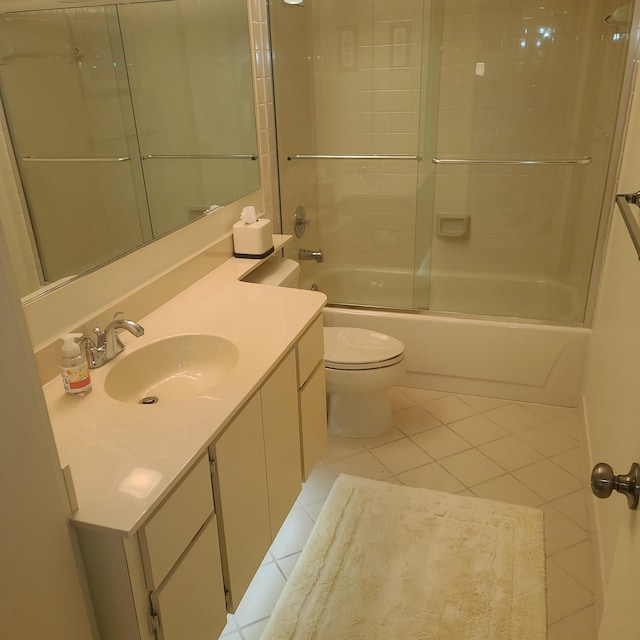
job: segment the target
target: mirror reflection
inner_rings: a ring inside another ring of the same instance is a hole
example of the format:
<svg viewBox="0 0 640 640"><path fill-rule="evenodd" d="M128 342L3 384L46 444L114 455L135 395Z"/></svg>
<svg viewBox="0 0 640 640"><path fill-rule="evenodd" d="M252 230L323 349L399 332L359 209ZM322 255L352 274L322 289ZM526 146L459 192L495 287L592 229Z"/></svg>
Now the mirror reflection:
<svg viewBox="0 0 640 640"><path fill-rule="evenodd" d="M172 0L133 4L17 12L0 16L0 89L28 212L27 221L36 268L22 287L21 296L44 285L79 275L127 252L259 187L250 49L246 3L229 0Z"/></svg>

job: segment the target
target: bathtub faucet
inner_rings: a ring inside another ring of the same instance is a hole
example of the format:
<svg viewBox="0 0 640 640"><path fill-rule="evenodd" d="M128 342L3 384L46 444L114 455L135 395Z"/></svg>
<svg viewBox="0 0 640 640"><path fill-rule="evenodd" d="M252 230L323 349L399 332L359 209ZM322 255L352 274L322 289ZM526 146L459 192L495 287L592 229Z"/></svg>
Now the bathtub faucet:
<svg viewBox="0 0 640 640"><path fill-rule="evenodd" d="M298 252L298 256L300 260L314 260L319 263L322 263L324 260L324 254L322 250L314 250L300 249Z"/></svg>

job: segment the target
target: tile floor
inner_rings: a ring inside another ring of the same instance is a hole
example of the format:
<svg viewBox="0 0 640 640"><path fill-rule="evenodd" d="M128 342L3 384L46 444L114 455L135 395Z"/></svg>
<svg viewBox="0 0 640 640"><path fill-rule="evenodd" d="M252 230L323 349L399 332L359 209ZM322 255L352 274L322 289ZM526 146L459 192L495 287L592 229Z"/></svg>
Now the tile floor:
<svg viewBox="0 0 640 640"><path fill-rule="evenodd" d="M597 640L595 598L596 578L586 505L588 483L583 465L584 424L580 412L572 409L398 387L391 390L395 427L392 433L379 438L359 439L331 437L321 459L311 475L235 614L228 616L228 623L221 637L225 640L258 640L337 475L342 472L396 483L494 499L542 508L545 518L549 635L548 640Z"/></svg>

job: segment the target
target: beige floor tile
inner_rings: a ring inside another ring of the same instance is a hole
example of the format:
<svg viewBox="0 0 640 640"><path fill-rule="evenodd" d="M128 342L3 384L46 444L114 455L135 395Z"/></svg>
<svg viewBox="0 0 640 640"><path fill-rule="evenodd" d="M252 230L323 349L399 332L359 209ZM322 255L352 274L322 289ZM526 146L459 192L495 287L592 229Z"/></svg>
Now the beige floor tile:
<svg viewBox="0 0 640 640"><path fill-rule="evenodd" d="M500 399L490 398L478 396L473 396L461 394L456 394L457 397L477 411L482 412L508 404L509 401Z"/></svg>
<svg viewBox="0 0 640 640"><path fill-rule="evenodd" d="M482 445L478 449L507 470L512 471L530 465L543 459L542 455L524 443L515 436L510 436Z"/></svg>
<svg viewBox="0 0 640 640"><path fill-rule="evenodd" d="M448 393L444 392L405 387L397 387L400 391L412 400L414 404L422 404L448 395Z"/></svg>
<svg viewBox="0 0 640 640"><path fill-rule="evenodd" d="M580 447L567 451L550 458L553 462L567 471L586 484L590 478L590 469L587 469L586 462L581 448Z"/></svg>
<svg viewBox="0 0 640 640"><path fill-rule="evenodd" d="M243 627L241 631L244 640L260 640L265 629L268 623L268 619L266 619L247 626Z"/></svg>
<svg viewBox="0 0 640 640"><path fill-rule="evenodd" d="M389 433L379 436L364 438L359 438L359 440L365 448L370 449L402 439L406 437L402 432L395 428L393 428Z"/></svg>
<svg viewBox="0 0 640 640"><path fill-rule="evenodd" d="M469 488L505 474L505 470L479 451L472 449L440 460L439 463L450 473L462 483Z"/></svg>
<svg viewBox="0 0 640 640"><path fill-rule="evenodd" d="M314 521L317 521L319 515L326 501L325 499L321 501L317 502L304 507Z"/></svg>
<svg viewBox="0 0 640 640"><path fill-rule="evenodd" d="M404 439L369 450L393 475L427 464L433 460L428 454L412 441L406 437Z"/></svg>
<svg viewBox="0 0 640 640"><path fill-rule="evenodd" d="M396 428L406 435L409 436L443 424L436 417L428 412L423 408L419 406L416 406L401 410L393 413L393 423Z"/></svg>
<svg viewBox="0 0 640 640"><path fill-rule="evenodd" d="M547 562L547 594L548 616L549 623L553 624L592 605L594 601L593 595L562 569L553 562Z"/></svg>
<svg viewBox="0 0 640 640"><path fill-rule="evenodd" d="M464 485L461 483L437 463L432 463L407 471L396 476L401 483L411 487L424 488L451 493L457 493L465 490Z"/></svg>
<svg viewBox="0 0 640 640"><path fill-rule="evenodd" d="M295 553L295 554L282 558L276 561L276 563L287 579L290 577L301 554L302 553Z"/></svg>
<svg viewBox="0 0 640 640"><path fill-rule="evenodd" d="M314 521L308 513L302 507L291 511L288 515L275 538L270 548L270 552L274 559L278 560L282 558L302 551L302 549L308 538L314 525Z"/></svg>
<svg viewBox="0 0 640 640"><path fill-rule="evenodd" d="M393 474L376 458L368 451L367 451L333 462L328 465L332 471L337 474L343 473L378 480L384 480Z"/></svg>
<svg viewBox="0 0 640 640"><path fill-rule="evenodd" d="M395 411L413 406L417 403L404 393L402 389L396 387L392 387L389 391L389 397L391 405L392 411Z"/></svg>
<svg viewBox="0 0 640 640"><path fill-rule="evenodd" d="M543 424L518 432L518 437L531 447L547 457L553 456L575 448L581 444L573 437L548 424Z"/></svg>
<svg viewBox="0 0 640 640"><path fill-rule="evenodd" d="M301 493L298 499L305 507L326 500L337 477L337 474L325 465L315 467L307 481L303 483Z"/></svg>
<svg viewBox="0 0 640 640"><path fill-rule="evenodd" d="M529 411L543 420L548 421L560 418L564 418L572 415L576 413L578 409L571 407L566 407L553 405L549 405L530 403L519 403Z"/></svg>
<svg viewBox="0 0 640 640"><path fill-rule="evenodd" d="M488 411L483 414L508 431L513 433L527 429L541 423L541 419L522 406L516 403L510 403Z"/></svg>
<svg viewBox="0 0 640 640"><path fill-rule="evenodd" d="M590 531L589 520L589 513L588 515L586 488L551 501L550 504L555 507L559 511L581 527L586 531Z"/></svg>
<svg viewBox="0 0 640 640"><path fill-rule="evenodd" d="M513 475L535 492L547 500L550 501L578 490L582 488L582 484L573 476L553 463L546 459L523 468L513 471Z"/></svg>
<svg viewBox="0 0 640 640"><path fill-rule="evenodd" d="M237 610L233 615L236 625L241 628L270 616L277 601L286 583L285 579L280 570L274 562L260 567L243 597Z"/></svg>
<svg viewBox="0 0 640 640"><path fill-rule="evenodd" d="M360 438L353 438L329 435L327 443L321 455L322 460L327 463L361 452L366 449Z"/></svg>
<svg viewBox="0 0 640 640"><path fill-rule="evenodd" d="M451 423L447 426L474 446L478 446L498 439L509 435L509 432L504 429L491 420L482 415L475 415Z"/></svg>
<svg viewBox="0 0 640 640"><path fill-rule="evenodd" d="M583 414L579 411L575 411L575 412L563 417L553 420L550 424L567 434L583 442L585 438L585 428Z"/></svg>
<svg viewBox="0 0 640 640"><path fill-rule="evenodd" d="M595 606L591 605L579 611L568 616L552 625L551 630L561 640L597 640L598 636L598 625ZM550 635L549 640L554 636Z"/></svg>
<svg viewBox="0 0 640 640"><path fill-rule="evenodd" d="M545 504L542 508L544 515L545 543L545 549L547 556L551 556L560 551L564 550L588 539L590 535L581 527L580 527L549 504Z"/></svg>
<svg viewBox="0 0 640 640"><path fill-rule="evenodd" d="M446 396L423 404L422 405L425 409L443 423L447 424L468 417L477 413L476 410L455 396Z"/></svg>
<svg viewBox="0 0 640 640"><path fill-rule="evenodd" d="M538 507L543 504L544 500L511 475L505 475L473 487L472 491L478 497L521 505L534 507Z"/></svg>
<svg viewBox="0 0 640 640"><path fill-rule="evenodd" d="M410 437L418 446L429 454L433 459L437 460L471 448L470 444L447 426L440 426Z"/></svg>
<svg viewBox="0 0 640 640"><path fill-rule="evenodd" d="M584 541L552 555L550 559L557 564L578 581L586 588L594 594L596 590L596 585L595 558L593 546L589 538Z"/></svg>

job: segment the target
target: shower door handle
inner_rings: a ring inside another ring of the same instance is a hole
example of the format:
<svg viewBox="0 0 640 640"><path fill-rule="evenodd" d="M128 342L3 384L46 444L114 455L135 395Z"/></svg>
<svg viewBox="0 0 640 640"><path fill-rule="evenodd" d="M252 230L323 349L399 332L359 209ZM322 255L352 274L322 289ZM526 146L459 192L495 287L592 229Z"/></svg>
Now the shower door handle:
<svg viewBox="0 0 640 640"><path fill-rule="evenodd" d="M608 498L614 490L627 496L628 505L629 509L634 510L637 508L640 497L640 465L634 462L628 474L615 476L612 467L606 463L599 463L593 468L591 476L591 486L593 494L599 498Z"/></svg>

